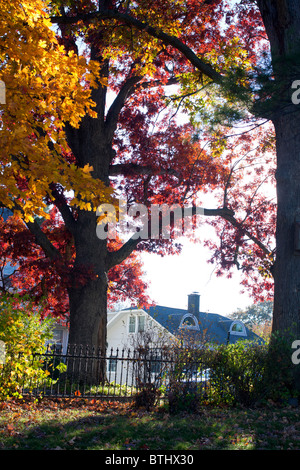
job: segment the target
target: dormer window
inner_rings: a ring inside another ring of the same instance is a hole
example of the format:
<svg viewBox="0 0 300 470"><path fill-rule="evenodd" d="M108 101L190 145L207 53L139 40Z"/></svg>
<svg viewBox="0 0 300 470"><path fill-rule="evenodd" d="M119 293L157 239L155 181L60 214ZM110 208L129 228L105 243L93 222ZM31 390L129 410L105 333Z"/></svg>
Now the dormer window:
<svg viewBox="0 0 300 470"><path fill-rule="evenodd" d="M182 317L181 322L179 328L182 328L199 330L199 327L197 319L194 315L190 314L187 314Z"/></svg>
<svg viewBox="0 0 300 470"><path fill-rule="evenodd" d="M246 328L245 327L243 323L239 321L233 321L231 324L230 329L230 331L229 329L231 335L243 336L247 336Z"/></svg>

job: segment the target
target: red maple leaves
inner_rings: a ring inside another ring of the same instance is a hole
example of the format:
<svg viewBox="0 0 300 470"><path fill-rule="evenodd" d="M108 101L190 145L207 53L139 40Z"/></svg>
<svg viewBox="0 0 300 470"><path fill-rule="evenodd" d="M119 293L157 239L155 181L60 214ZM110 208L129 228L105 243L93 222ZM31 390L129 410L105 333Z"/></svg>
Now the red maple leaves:
<svg viewBox="0 0 300 470"><path fill-rule="evenodd" d="M55 317L68 317L69 307L67 288L75 281L78 286L83 285L95 276L93 268L85 265L79 268L74 268L75 251L71 235L65 228L58 214L57 209L52 208L50 212L50 220L41 221L41 226L55 247L59 249L64 261L58 260L54 262L50 260L36 243L34 237L19 218L11 216L5 221L1 217L0 228L1 235L0 252L1 265L0 270L2 292L15 291L22 295L28 296L37 303L44 303L43 315L51 315ZM147 294L147 284L143 279L142 263L138 253L134 253L119 265L111 269L109 273L108 306L111 307L120 302L131 300L133 304L148 305L150 300ZM118 244L115 240L110 246L115 248Z"/></svg>

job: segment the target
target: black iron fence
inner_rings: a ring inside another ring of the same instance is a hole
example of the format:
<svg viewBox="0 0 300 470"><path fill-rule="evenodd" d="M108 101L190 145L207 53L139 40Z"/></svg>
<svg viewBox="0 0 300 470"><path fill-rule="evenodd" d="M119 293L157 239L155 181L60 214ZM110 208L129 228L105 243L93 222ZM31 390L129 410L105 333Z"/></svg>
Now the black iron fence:
<svg viewBox="0 0 300 470"><path fill-rule="evenodd" d="M187 392L194 391L200 392L202 397L209 397L210 391L210 383L209 370L199 358L187 355L186 351L142 348L135 350L126 349L120 350L119 349L104 351L77 346L69 347L65 354L58 347L49 346L45 352L33 354L26 358L26 367L20 368L19 372L13 369L19 361L10 354L9 359L0 368L0 383L5 387L5 380L11 380L10 377L17 374L18 392L22 395L57 397L81 397L131 400L140 394L152 392L161 399L167 398L171 390L179 386ZM42 372L37 374L27 372L37 366Z"/></svg>

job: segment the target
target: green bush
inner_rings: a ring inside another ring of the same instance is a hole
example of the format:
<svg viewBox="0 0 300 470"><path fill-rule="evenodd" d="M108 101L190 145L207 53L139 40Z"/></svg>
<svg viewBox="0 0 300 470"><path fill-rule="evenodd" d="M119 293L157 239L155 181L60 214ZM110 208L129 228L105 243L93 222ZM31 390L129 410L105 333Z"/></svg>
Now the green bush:
<svg viewBox="0 0 300 470"><path fill-rule="evenodd" d="M223 403L231 405L240 404L246 406L251 406L265 400L272 400L276 402L284 402L289 398L297 395L294 388L294 367L291 361L291 344L288 339L275 335L273 335L268 342L262 345L245 341L239 341L234 344L217 346L211 354L209 359L210 375L210 398L217 403Z"/></svg>
<svg viewBox="0 0 300 470"><path fill-rule="evenodd" d="M293 364L291 359L292 351L291 347L293 335L289 336L288 333L284 336L277 334L273 334L268 345L268 353L266 359L264 379L266 393L268 397L275 401L286 402L289 398L298 397L299 392L296 389L296 384L295 380L299 366Z"/></svg>
<svg viewBox="0 0 300 470"><path fill-rule="evenodd" d="M247 406L251 405L261 399L264 393L264 373L268 348L267 345L261 345L244 341L239 341L235 344L223 345L218 346L212 353L210 359L210 379L211 399L218 403L223 403L232 405L238 403Z"/></svg>
<svg viewBox="0 0 300 470"><path fill-rule="evenodd" d="M0 298L0 340L5 344L5 359L4 363L0 364L0 398L5 399L9 397L21 397L21 393L22 387L31 390L35 383L44 381L48 379L49 372L43 369L43 363L42 356L34 356L34 354L42 354L45 350L45 345L46 341L52 338L53 323L53 319L47 319L41 320L41 309L34 308L29 300L16 296L7 295Z"/></svg>
<svg viewBox="0 0 300 470"><path fill-rule="evenodd" d="M244 406L252 406L267 400L271 400L282 403L291 397L296 396L294 389L294 368L291 359L291 343L288 339L273 335L271 339L263 344L243 340L230 345L216 345L212 348L194 349L183 348L178 351L176 365L170 377L168 397L170 412L195 411L199 405L207 403L215 405L225 405L233 406L238 404ZM205 369L209 369L209 379L202 388L200 383L189 383L188 379L192 371L201 373Z"/></svg>
<svg viewBox="0 0 300 470"><path fill-rule="evenodd" d="M195 380L197 373L201 374L206 367L205 365L208 361L208 356L210 351L205 348L189 347L181 347L174 350L175 356L174 366L169 376L168 393L167 393L169 409L170 413L173 414L184 412L196 412L202 402L206 400L206 393L204 384Z"/></svg>

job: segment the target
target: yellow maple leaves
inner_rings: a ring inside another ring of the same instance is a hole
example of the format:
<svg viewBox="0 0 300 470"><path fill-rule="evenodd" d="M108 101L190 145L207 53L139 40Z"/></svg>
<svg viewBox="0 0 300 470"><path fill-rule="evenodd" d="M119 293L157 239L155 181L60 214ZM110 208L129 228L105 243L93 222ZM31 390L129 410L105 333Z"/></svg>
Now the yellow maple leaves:
<svg viewBox="0 0 300 470"><path fill-rule="evenodd" d="M31 220L34 215L46 215L44 197L49 191L49 183L58 182L68 191L79 193L83 188L86 195L90 191L89 199L91 204L94 197L107 199L105 186L91 176L92 168L78 169L70 169L70 165L61 156L61 151L68 151L64 130L64 123L68 122L74 127L78 127L83 116L97 117L91 97L91 87L96 86L96 80L100 81L98 64L78 56L72 52L67 53L57 40L47 10L47 3L43 0L26 0L21 3L17 0L0 0L0 80L4 81L6 98L5 103L0 105L0 204L12 208L21 205L26 220ZM84 189L82 182L84 178Z"/></svg>

